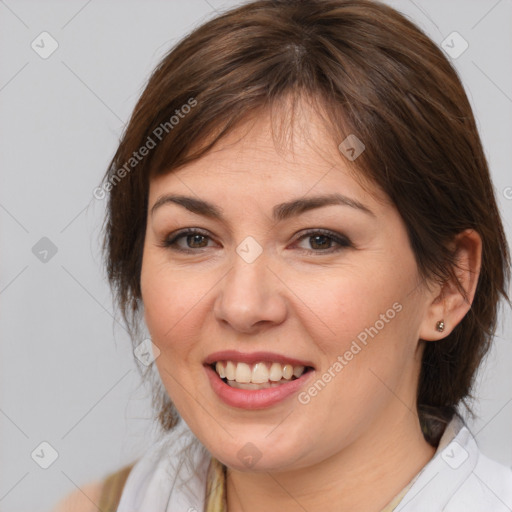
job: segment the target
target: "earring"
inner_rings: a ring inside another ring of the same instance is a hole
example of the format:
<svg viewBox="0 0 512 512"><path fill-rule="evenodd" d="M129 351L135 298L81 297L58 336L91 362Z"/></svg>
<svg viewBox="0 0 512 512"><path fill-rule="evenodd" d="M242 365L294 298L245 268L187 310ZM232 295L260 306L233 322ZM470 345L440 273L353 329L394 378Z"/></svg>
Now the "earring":
<svg viewBox="0 0 512 512"><path fill-rule="evenodd" d="M442 320L437 322L436 327L437 331L442 332L443 332L445 327L444 320Z"/></svg>

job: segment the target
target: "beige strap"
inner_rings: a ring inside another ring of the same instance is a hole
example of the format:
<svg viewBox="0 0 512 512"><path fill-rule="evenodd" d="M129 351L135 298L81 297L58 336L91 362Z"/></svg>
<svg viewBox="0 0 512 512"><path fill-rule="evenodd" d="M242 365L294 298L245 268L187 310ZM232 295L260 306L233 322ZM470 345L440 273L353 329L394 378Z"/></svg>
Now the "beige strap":
<svg viewBox="0 0 512 512"><path fill-rule="evenodd" d="M226 512L226 467L219 461L212 456L208 469L206 488L206 503L205 512Z"/></svg>
<svg viewBox="0 0 512 512"><path fill-rule="evenodd" d="M116 512L118 507L122 492L126 481L131 470L135 464L135 461L117 471L109 474L103 481L102 489L98 507L103 512Z"/></svg>

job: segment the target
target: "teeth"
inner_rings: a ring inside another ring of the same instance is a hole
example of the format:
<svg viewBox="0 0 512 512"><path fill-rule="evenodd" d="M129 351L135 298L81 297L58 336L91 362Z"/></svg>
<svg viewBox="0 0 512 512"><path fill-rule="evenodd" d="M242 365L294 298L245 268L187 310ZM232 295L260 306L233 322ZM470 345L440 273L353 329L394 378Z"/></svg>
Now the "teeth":
<svg viewBox="0 0 512 512"><path fill-rule="evenodd" d="M293 375L298 378L299 377L303 374L305 367L303 366L297 366L293 367Z"/></svg>
<svg viewBox="0 0 512 512"><path fill-rule="evenodd" d="M236 366L233 362L229 361L227 361L224 367L225 369L225 377L229 380L235 380L236 370ZM221 364L222 366L222 363L218 363L216 364Z"/></svg>
<svg viewBox="0 0 512 512"><path fill-rule="evenodd" d="M259 383L257 384L268 382L269 378L269 371L265 363L257 363L252 370L251 381L253 383ZM239 383L238 379L236 379Z"/></svg>
<svg viewBox="0 0 512 512"><path fill-rule="evenodd" d="M282 365L279 363L274 362L276 363L272 363L270 370L270 374L269 376L270 380L276 382L282 379Z"/></svg>
<svg viewBox="0 0 512 512"><path fill-rule="evenodd" d="M271 382L266 382L261 384L249 383L239 383L235 381L228 381L228 385L234 388L250 390L255 390L266 389L272 387L277 387L281 385L281 383Z"/></svg>
<svg viewBox="0 0 512 512"><path fill-rule="evenodd" d="M291 378L293 374L293 368L291 365L285 364L287 365L284 365L282 370L283 376L283 378L287 379L287 380L291 379Z"/></svg>
<svg viewBox="0 0 512 512"><path fill-rule="evenodd" d="M217 362L216 365L216 370L219 375L221 378L225 378L226 376L224 369L224 367L221 362Z"/></svg>
<svg viewBox="0 0 512 512"><path fill-rule="evenodd" d="M247 363L227 361L218 361L215 366L215 370L222 379L226 378L229 381L247 385L242 387L245 389L259 389L263 387L259 386L252 388L251 384L256 384L260 385L276 383L282 380L291 380L292 377L299 378L304 372L305 366L294 366L290 364L259 362L251 366Z"/></svg>
<svg viewBox="0 0 512 512"><path fill-rule="evenodd" d="M236 370L235 379L237 382L244 383L250 383L252 374L251 369L249 365L245 363L238 363L236 366Z"/></svg>

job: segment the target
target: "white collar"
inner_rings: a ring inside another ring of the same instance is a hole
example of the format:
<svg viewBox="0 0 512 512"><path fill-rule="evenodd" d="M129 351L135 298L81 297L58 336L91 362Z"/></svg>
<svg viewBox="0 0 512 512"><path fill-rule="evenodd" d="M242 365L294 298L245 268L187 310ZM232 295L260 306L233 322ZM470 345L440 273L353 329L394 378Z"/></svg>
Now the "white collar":
<svg viewBox="0 0 512 512"><path fill-rule="evenodd" d="M460 416L455 415L445 429L434 456L422 469L416 476L413 484L395 509L396 512L431 512L435 510L441 510L453 496L455 492L471 473L475 467L478 460L479 452L475 440Z"/></svg>
<svg viewBox="0 0 512 512"><path fill-rule="evenodd" d="M170 512L195 510L199 512L204 511L206 476L211 456L192 433L186 423L180 419L179 423L138 460L132 469L125 484L117 512L139 512L143 511L160 512Z"/></svg>

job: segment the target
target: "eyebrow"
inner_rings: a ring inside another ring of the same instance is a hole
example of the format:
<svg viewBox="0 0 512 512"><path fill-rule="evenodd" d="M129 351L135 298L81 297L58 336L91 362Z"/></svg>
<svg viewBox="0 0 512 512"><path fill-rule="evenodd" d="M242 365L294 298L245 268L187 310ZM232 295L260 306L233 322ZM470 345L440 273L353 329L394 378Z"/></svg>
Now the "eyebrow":
<svg viewBox="0 0 512 512"><path fill-rule="evenodd" d="M307 198L301 198L279 204L273 207L273 219L276 221L283 221L291 217L299 215L307 211L331 205L336 205L347 206L361 211L374 217L376 216L367 206L356 200L340 194L330 194L328 195L318 196ZM223 221L223 210L215 205L204 200L188 196L178 195L164 195L157 200L151 209L151 216L159 208L167 204L177 204L196 214Z"/></svg>

